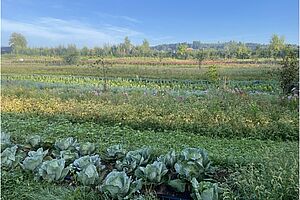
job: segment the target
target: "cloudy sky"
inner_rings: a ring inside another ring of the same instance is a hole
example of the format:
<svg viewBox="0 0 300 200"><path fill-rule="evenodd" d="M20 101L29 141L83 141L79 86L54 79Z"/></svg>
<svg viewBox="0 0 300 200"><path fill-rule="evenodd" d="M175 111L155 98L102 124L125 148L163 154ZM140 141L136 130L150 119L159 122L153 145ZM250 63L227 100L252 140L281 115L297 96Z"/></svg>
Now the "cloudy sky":
<svg viewBox="0 0 300 200"><path fill-rule="evenodd" d="M129 37L133 43L140 44L144 38L148 39L151 45L164 43L201 41L202 42L219 42L234 40L248 42L268 43L272 34L284 35L288 43L298 43L298 0L250 0L246 1L238 0L142 0L79 0L75 1L67 0L1 0L2 8L1 38L2 46L7 46L9 38L12 32L20 32L27 38L29 46L35 47L74 44L80 47L85 46L91 47L106 44L114 44L122 42L125 36Z"/></svg>

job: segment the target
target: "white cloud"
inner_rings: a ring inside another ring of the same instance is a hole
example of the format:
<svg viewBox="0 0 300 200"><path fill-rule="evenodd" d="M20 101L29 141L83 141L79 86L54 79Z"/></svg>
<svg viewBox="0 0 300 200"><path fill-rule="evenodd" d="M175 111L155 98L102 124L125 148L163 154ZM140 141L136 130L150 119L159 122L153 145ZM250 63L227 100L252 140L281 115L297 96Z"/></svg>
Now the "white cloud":
<svg viewBox="0 0 300 200"><path fill-rule="evenodd" d="M79 21L73 20L66 20L54 18L46 17L44 18L39 18L35 20L28 22L19 21L7 19L2 18L2 35L9 34L12 32L19 32L25 35L28 39L29 45L34 46L55 46L59 44L67 44L72 43L81 46L85 45L90 46L102 45L106 43L114 44L122 41L125 36L140 37L144 34L126 27L121 27L108 24L104 25L103 23L96 28L88 24L83 23Z"/></svg>

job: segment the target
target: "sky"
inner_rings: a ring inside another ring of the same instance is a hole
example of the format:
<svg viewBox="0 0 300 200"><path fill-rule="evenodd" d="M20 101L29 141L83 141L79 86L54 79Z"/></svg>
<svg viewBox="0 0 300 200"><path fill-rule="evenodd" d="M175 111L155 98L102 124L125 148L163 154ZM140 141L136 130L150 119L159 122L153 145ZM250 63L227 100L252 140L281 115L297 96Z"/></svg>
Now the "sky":
<svg viewBox="0 0 300 200"><path fill-rule="evenodd" d="M204 43L223 42L232 40L244 42L251 42L267 44L273 34L284 35L287 43L299 44L299 9L298 0L125 0L26 0L1 0L1 40L2 46L7 46L11 32L17 32L23 34L26 38L30 47L51 47L61 45L74 44L80 47L86 46L91 47L107 44L117 44L123 41L126 36L135 44L141 44L145 37L151 45L184 42L200 41Z"/></svg>

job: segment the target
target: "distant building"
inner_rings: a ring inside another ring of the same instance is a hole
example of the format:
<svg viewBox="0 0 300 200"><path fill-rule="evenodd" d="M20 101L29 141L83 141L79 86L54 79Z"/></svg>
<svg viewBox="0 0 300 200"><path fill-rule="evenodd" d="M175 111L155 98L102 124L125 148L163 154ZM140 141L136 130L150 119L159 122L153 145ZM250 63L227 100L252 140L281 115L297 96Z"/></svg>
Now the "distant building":
<svg viewBox="0 0 300 200"><path fill-rule="evenodd" d="M12 48L10 47L1 47L1 54L5 54L10 53L12 52Z"/></svg>
<svg viewBox="0 0 300 200"><path fill-rule="evenodd" d="M195 49L192 48L188 48L185 50L189 51L193 51Z"/></svg>

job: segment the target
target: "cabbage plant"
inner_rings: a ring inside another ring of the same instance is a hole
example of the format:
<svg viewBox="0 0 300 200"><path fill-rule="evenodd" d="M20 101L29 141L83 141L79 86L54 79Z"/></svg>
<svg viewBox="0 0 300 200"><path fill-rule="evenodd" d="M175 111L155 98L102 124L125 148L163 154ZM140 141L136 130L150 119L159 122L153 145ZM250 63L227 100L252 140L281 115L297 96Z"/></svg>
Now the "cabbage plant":
<svg viewBox="0 0 300 200"><path fill-rule="evenodd" d="M49 160L42 163L41 167L39 167L37 176L41 177L49 182L57 181L61 181L64 180L70 169L70 167L66 167L65 169L65 160L63 159L52 159L54 160Z"/></svg>
<svg viewBox="0 0 300 200"><path fill-rule="evenodd" d="M119 144L115 145L114 145L107 148L105 153L104 154L104 159L109 161L110 160L117 160L122 159L124 158L126 154L126 150L123 147L123 145Z"/></svg>
<svg viewBox="0 0 300 200"><path fill-rule="evenodd" d="M135 176L138 178L142 178L146 184L160 184L164 181L163 179L166 174L167 174L168 170L163 162L160 162L156 161L152 164L145 165L147 166L145 167L138 167L135 171Z"/></svg>
<svg viewBox="0 0 300 200"><path fill-rule="evenodd" d="M173 168L175 163L177 162L177 158L175 150L172 149L172 150L167 153L167 154L159 156L157 159L157 161L163 162L166 166L168 169L172 169Z"/></svg>
<svg viewBox="0 0 300 200"><path fill-rule="evenodd" d="M217 183L214 183L203 181L199 183L196 178L193 178L191 182L192 184L192 190L191 197L196 200L218 200L218 187Z"/></svg>
<svg viewBox="0 0 300 200"><path fill-rule="evenodd" d="M84 168L79 172L77 172L77 180L84 185L92 185L96 184L99 180L99 175L96 166L92 164L90 164Z"/></svg>
<svg viewBox="0 0 300 200"><path fill-rule="evenodd" d="M152 151L150 148L146 147L144 147L144 148L133 151L129 151L123 159L122 161L117 161L116 164L116 168L121 171L122 170L123 170L129 173L134 171L138 166L144 166L150 162L152 155Z"/></svg>
<svg viewBox="0 0 300 200"><path fill-rule="evenodd" d="M7 148L12 146L11 140L10 139L10 135L7 134L3 132L1 132L1 152Z"/></svg>
<svg viewBox="0 0 300 200"><path fill-rule="evenodd" d="M178 173L180 178L186 179L187 181L191 181L194 177L199 180L203 180L205 176L210 170L210 161L208 158L207 152L205 150L194 148L185 148L181 153L177 162L176 162L174 167L176 172Z"/></svg>
<svg viewBox="0 0 300 200"><path fill-rule="evenodd" d="M63 159L67 162L66 163L70 164L71 163L76 159L79 157L77 152L75 152L70 150L66 150L64 151L60 151L60 155L58 156L57 157L61 159Z"/></svg>
<svg viewBox="0 0 300 200"><path fill-rule="evenodd" d="M40 136L38 135L32 135L34 136L29 136L31 137L27 138L26 143L30 145L31 148L36 148L41 146L42 141Z"/></svg>
<svg viewBox="0 0 300 200"><path fill-rule="evenodd" d="M105 167L105 166L101 164L101 160L99 156L100 155L96 155L92 156L84 156L77 159L73 162L73 166L76 170L80 170L79 171L83 169L89 165L92 164L96 166L97 168L102 169Z"/></svg>
<svg viewBox="0 0 300 200"><path fill-rule="evenodd" d="M96 149L96 145L93 143L88 142L86 143L80 144L76 149L78 150L80 155L89 155L94 153Z"/></svg>
<svg viewBox="0 0 300 200"><path fill-rule="evenodd" d="M60 139L56 140L56 141L54 145L55 148L60 151L69 150L76 150L76 146L77 148L78 146L77 140L72 137L68 137L70 138Z"/></svg>
<svg viewBox="0 0 300 200"><path fill-rule="evenodd" d="M77 176L77 180L84 185L93 185L102 180L103 179L104 171L105 166L101 164L101 161L99 155L94 155L96 156L84 156L79 158L74 161L72 165L73 167L77 172L76 171Z"/></svg>
<svg viewBox="0 0 300 200"><path fill-rule="evenodd" d="M126 173L124 171L120 172L114 170L107 175L103 183L100 187L100 191L110 196L111 198L116 199L122 200L123 199L129 199L134 193L139 192L140 189L141 191L142 185L141 179L134 181L132 181L131 177L128 177Z"/></svg>
<svg viewBox="0 0 300 200"><path fill-rule="evenodd" d="M29 151L28 153L28 157L26 157L21 165L24 168L22 169L34 171L42 164L44 158L48 152L48 150L43 151L43 148L40 148L36 151Z"/></svg>
<svg viewBox="0 0 300 200"><path fill-rule="evenodd" d="M16 154L18 147L17 145L14 146L9 148L9 147L4 150L1 154L1 167L6 168L11 168L15 167L18 163L18 161L16 157Z"/></svg>

